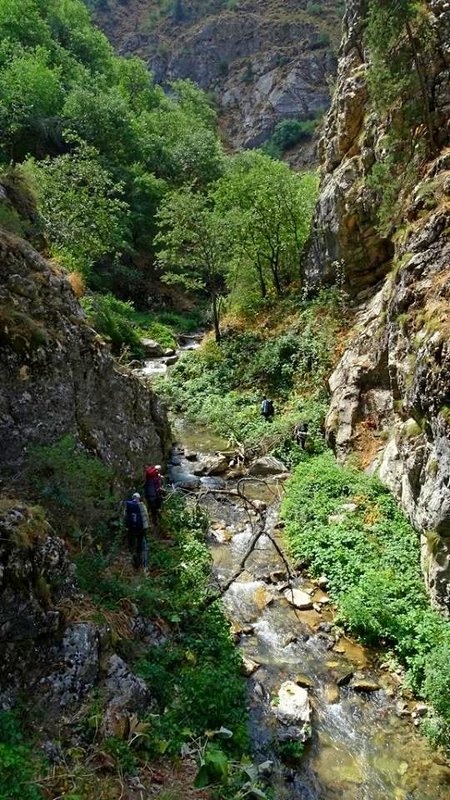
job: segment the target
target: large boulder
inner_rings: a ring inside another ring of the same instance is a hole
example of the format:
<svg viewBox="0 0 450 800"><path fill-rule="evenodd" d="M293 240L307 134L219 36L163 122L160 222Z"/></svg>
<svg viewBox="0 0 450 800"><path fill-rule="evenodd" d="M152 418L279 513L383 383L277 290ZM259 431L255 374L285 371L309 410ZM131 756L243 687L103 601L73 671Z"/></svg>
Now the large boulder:
<svg viewBox="0 0 450 800"><path fill-rule="evenodd" d="M169 473L170 480L175 488L191 490L197 490L200 486L200 478L197 476L185 471L182 467L171 467Z"/></svg>
<svg viewBox="0 0 450 800"><path fill-rule="evenodd" d="M92 623L75 623L66 628L61 642L55 644L51 651L51 658L55 668L43 680L45 698L53 705L57 703L61 707L68 707L78 704L97 681L99 670L99 640L98 631Z"/></svg>
<svg viewBox="0 0 450 800"><path fill-rule="evenodd" d="M278 695L278 703L275 707L275 715L281 726L277 732L278 739L291 739L304 742L311 736L311 707L307 690L292 681L286 681L281 686Z"/></svg>
<svg viewBox="0 0 450 800"><path fill-rule="evenodd" d="M311 597L308 593L298 589L293 589L289 588L284 591L284 596L287 601L297 609L301 610L305 610L313 608L313 601Z"/></svg>
<svg viewBox="0 0 450 800"><path fill-rule="evenodd" d="M131 715L142 715L154 710L154 703L144 680L138 677L131 671L126 663L118 655L114 654L109 658L107 679L105 688L108 695L108 699L103 720L103 733L107 736L122 736L126 733Z"/></svg>
<svg viewBox="0 0 450 800"><path fill-rule="evenodd" d="M205 459L206 469L206 474L212 476L216 475L220 475L224 473L228 470L229 464L228 458L222 455L217 456L209 457Z"/></svg>
<svg viewBox="0 0 450 800"><path fill-rule="evenodd" d="M150 359L155 358L161 358L164 354L164 350L162 346L157 342L149 338L141 338L140 343L145 357Z"/></svg>
<svg viewBox="0 0 450 800"><path fill-rule="evenodd" d="M283 462L272 456L268 455L259 458L250 465L249 474L256 477L263 477L288 472L287 468Z"/></svg>

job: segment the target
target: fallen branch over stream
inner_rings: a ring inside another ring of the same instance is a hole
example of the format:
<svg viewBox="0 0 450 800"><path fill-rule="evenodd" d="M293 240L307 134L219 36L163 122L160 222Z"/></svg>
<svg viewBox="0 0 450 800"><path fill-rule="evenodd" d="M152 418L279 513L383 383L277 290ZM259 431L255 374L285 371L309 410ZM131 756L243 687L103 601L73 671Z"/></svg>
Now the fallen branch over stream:
<svg viewBox="0 0 450 800"><path fill-rule="evenodd" d="M273 535L266 530L268 508L266 504L262 505L257 501L251 500L245 493L244 488L246 484L262 484L266 489L270 488L265 480L258 478L242 478L238 481L235 489L220 489L208 488L197 493L196 497L198 505L209 496L226 499L243 503L248 515L248 520L252 530L252 537L237 569L227 581L219 586L218 591L208 596L205 602L205 606L211 605L225 594L231 586L241 575L245 570L248 559L255 550L260 539L263 535L269 540L282 561L288 576L288 583L290 588L294 577L287 557ZM251 510L257 515L256 524L251 516Z"/></svg>

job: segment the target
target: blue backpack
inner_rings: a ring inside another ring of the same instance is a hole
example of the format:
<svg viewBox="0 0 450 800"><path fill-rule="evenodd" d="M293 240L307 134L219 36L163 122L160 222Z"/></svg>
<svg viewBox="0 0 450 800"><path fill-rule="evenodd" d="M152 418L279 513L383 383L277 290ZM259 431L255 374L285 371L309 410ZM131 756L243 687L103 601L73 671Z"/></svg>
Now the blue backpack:
<svg viewBox="0 0 450 800"><path fill-rule="evenodd" d="M127 526L130 531L139 531L143 529L143 523L141 511L140 506L138 501L134 500L127 500L126 503L126 522Z"/></svg>

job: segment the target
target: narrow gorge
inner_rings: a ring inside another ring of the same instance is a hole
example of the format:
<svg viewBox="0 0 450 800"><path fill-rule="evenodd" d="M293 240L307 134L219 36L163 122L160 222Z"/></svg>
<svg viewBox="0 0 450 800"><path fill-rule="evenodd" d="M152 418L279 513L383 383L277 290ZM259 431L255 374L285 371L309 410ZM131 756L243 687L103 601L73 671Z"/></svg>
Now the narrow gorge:
<svg viewBox="0 0 450 800"><path fill-rule="evenodd" d="M446 800L450 795L450 265L450 4L442 0L320 0L226 0L0 0L0 800L255 800ZM129 550L123 500L144 489L144 468L161 464L164 487L163 510L147 531L148 563L137 569ZM264 397L273 401L274 416L264 417Z"/></svg>

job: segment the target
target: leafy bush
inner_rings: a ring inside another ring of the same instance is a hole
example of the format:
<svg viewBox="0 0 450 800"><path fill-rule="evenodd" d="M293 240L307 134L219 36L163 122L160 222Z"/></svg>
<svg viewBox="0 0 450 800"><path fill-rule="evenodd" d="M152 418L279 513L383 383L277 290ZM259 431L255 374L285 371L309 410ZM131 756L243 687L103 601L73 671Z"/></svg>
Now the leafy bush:
<svg viewBox="0 0 450 800"><path fill-rule="evenodd" d="M417 536L389 493L377 480L355 471L338 467L329 453L299 464L288 487L282 509L289 545L294 556L307 562L313 575L325 574L329 580L330 590L340 604L340 616L344 624L370 644L384 643L392 646L407 668L407 676L414 690L421 692L434 704L443 721L444 731L450 726L450 706L448 702L448 659L450 644L450 624L430 608L420 569L420 554Z"/></svg>
<svg viewBox="0 0 450 800"><path fill-rule="evenodd" d="M91 325L111 343L112 352L118 355L124 347L129 348L130 354L136 358L140 358L144 355L140 340L140 335L131 318L134 310L130 301L126 302L120 300L108 293L103 295L99 294L89 295L82 299L82 304Z"/></svg>
<svg viewBox="0 0 450 800"><path fill-rule="evenodd" d="M40 789L35 783L39 771L42 767L42 763L34 756L32 747L25 743L22 731L15 715L9 711L0 711L0 797L10 800L41 800L44 796Z"/></svg>
<svg viewBox="0 0 450 800"><path fill-rule="evenodd" d="M91 536L102 534L111 515L115 500L111 490L112 478L112 471L98 459L85 451L76 441L74 437L69 435L64 437L54 444L46 446L37 446L30 449L27 464L27 476L42 505L48 510L51 520L57 524L58 531L78 542L81 535L87 533Z"/></svg>
<svg viewBox="0 0 450 800"><path fill-rule="evenodd" d="M277 123L272 138L273 144L283 152L288 149L305 140L311 139L314 134L317 123L315 119L302 121L293 119L286 119Z"/></svg>

